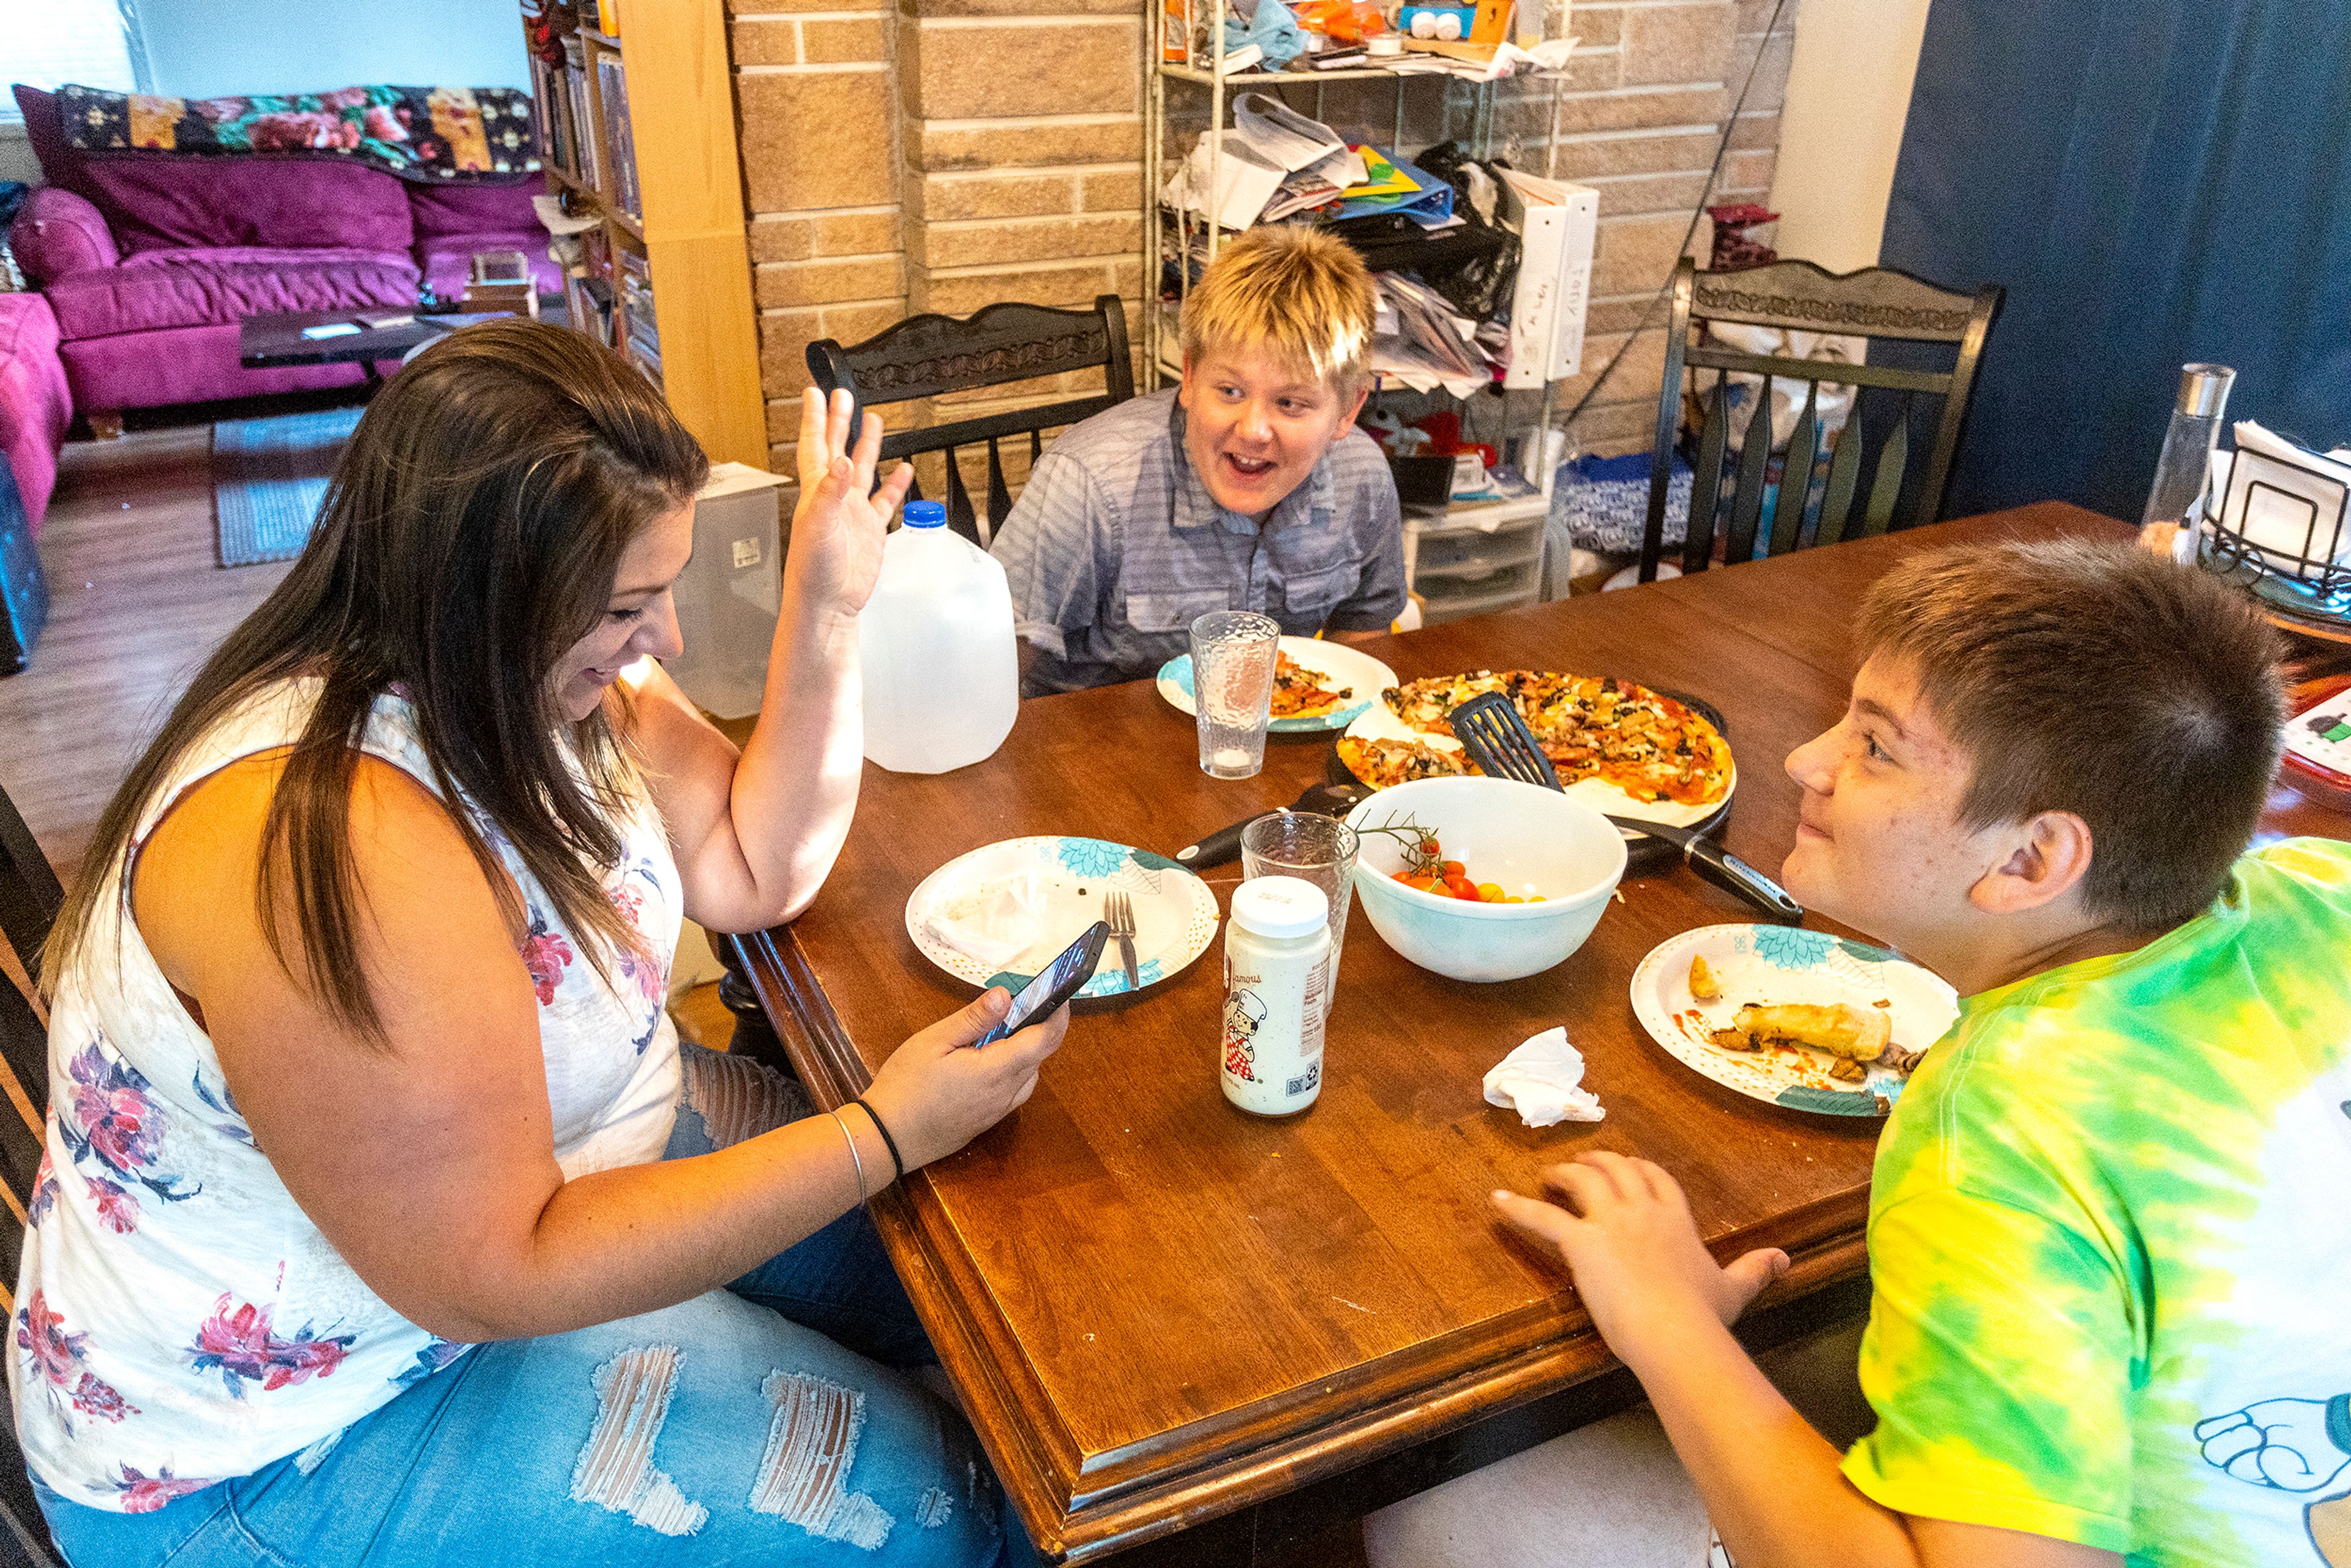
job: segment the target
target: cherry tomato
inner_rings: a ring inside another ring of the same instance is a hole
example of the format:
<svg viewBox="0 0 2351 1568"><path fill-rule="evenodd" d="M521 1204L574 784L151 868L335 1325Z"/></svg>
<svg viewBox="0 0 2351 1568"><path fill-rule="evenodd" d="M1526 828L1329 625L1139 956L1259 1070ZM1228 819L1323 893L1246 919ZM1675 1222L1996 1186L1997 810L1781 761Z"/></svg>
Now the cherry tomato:
<svg viewBox="0 0 2351 1568"><path fill-rule="evenodd" d="M1477 883L1477 890L1482 901L1489 902L1500 902L1504 896L1503 891L1499 884L1489 882Z"/></svg>
<svg viewBox="0 0 2351 1568"><path fill-rule="evenodd" d="M1466 876L1466 869L1462 862L1447 860L1440 862L1440 870L1448 881L1458 877Z"/></svg>

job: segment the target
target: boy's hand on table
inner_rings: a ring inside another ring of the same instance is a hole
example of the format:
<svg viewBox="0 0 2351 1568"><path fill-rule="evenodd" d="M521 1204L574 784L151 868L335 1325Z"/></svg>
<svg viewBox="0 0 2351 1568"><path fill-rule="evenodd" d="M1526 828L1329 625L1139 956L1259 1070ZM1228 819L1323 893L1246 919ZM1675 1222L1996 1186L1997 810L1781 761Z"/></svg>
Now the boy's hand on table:
<svg viewBox="0 0 2351 1568"><path fill-rule="evenodd" d="M1859 1568L2123 1568L2120 1555L2021 1531L1901 1515L1868 1499L1840 1473L1838 1454L1788 1404L1724 1330L1789 1263L1780 1249L1752 1249L1722 1268L1706 1251L1679 1186L1654 1163L1596 1151L1543 1172L1544 1183L1566 1201L1564 1207L1498 1190L1494 1206L1515 1228L1565 1260L1586 1309L1609 1346L1636 1374L1725 1542L1741 1563L1761 1568L1814 1568L1832 1562Z"/></svg>
<svg viewBox="0 0 2351 1568"><path fill-rule="evenodd" d="M1495 1207L1517 1229L1562 1257L1595 1326L1613 1350L1637 1371L1645 1351L1667 1350L1677 1335L1677 1324L1701 1312L1727 1325L1737 1319L1763 1287L1787 1270L1789 1257L1777 1248L1749 1251L1726 1268L1717 1264L1700 1239L1683 1192L1670 1176L1650 1161L1594 1151L1543 1172L1545 1185L1563 1198L1565 1207L1505 1191L1493 1193Z"/></svg>

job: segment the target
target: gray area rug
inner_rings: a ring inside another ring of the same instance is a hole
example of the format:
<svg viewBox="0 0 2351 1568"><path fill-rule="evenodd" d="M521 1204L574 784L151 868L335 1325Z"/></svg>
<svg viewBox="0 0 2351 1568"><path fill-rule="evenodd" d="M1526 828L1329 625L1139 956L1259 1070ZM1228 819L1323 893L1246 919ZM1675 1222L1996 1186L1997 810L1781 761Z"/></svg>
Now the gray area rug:
<svg viewBox="0 0 2351 1568"><path fill-rule="evenodd" d="M304 549L340 454L364 410L357 406L295 414L216 423L213 430L213 457L219 560L224 568L291 559Z"/></svg>

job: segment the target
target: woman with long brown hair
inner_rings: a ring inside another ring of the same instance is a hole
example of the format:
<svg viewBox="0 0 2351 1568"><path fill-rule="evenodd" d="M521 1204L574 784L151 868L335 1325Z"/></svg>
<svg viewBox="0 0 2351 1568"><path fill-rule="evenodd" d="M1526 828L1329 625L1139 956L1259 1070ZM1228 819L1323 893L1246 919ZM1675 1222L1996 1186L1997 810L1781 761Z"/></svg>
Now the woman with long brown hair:
<svg viewBox="0 0 2351 1568"><path fill-rule="evenodd" d="M906 1041L857 1104L818 1117L791 1083L747 1061L680 1046L663 1003L681 919L731 932L787 921L812 898L846 835L861 769L857 628L905 472L873 486L878 420L851 438L849 400L806 399L783 606L758 725L738 755L652 663L681 648L669 588L693 551L693 500L707 462L654 391L615 356L573 333L519 320L465 329L425 351L375 397L341 460L311 541L286 580L205 664L111 803L47 957L53 1091L8 1366L22 1440L57 1542L77 1564L729 1562L989 1563L1005 1545L996 1490L961 1422L899 1373L928 1351L859 1203L901 1173L952 1151L1026 1099L1067 1018L967 1051L1005 1011L1000 990Z"/></svg>

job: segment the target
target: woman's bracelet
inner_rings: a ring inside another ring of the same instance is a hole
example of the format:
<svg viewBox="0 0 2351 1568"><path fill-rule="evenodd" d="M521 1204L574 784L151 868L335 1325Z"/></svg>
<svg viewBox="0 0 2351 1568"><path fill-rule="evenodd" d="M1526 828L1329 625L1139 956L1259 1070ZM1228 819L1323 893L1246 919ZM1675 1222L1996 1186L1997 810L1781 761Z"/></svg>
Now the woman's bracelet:
<svg viewBox="0 0 2351 1568"><path fill-rule="evenodd" d="M870 1194L863 1173L862 1158L857 1148L853 1134L838 1110L831 1113L849 1145L859 1187L861 1204L870 1199Z"/></svg>
<svg viewBox="0 0 2351 1568"><path fill-rule="evenodd" d="M903 1157L887 1126L869 1104L861 1097L851 1102L864 1111L881 1134L893 1157L894 1168L893 1181L903 1176L905 1170Z"/></svg>

